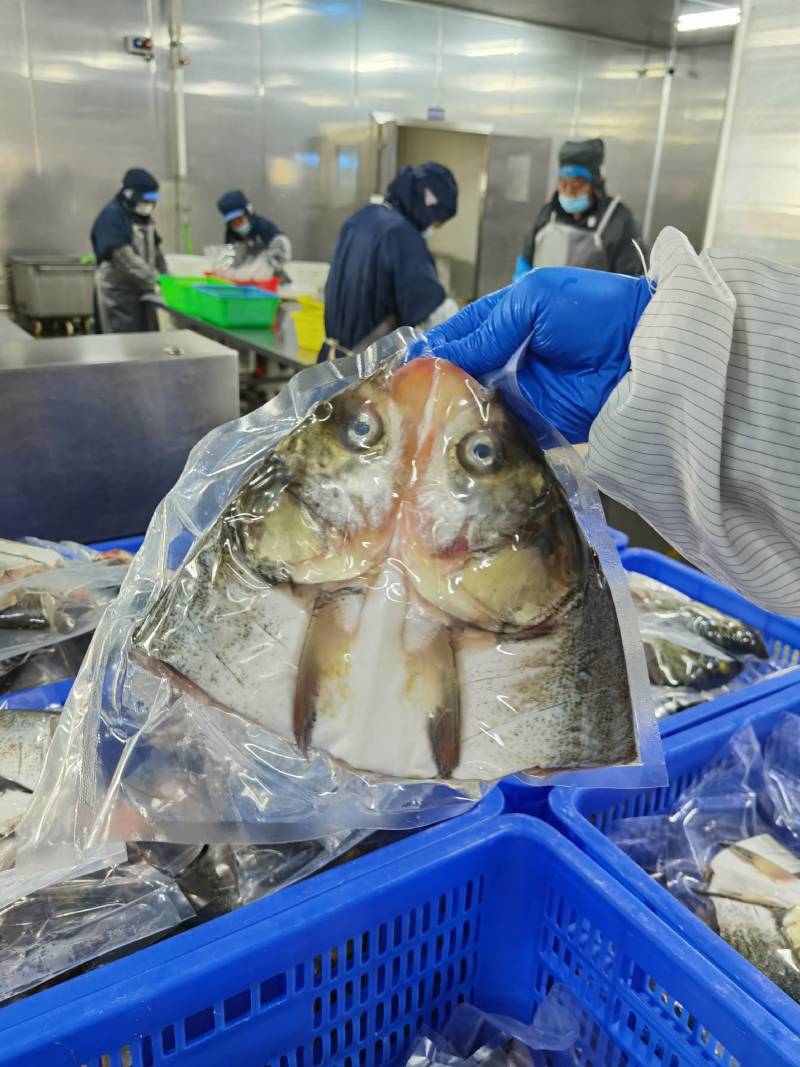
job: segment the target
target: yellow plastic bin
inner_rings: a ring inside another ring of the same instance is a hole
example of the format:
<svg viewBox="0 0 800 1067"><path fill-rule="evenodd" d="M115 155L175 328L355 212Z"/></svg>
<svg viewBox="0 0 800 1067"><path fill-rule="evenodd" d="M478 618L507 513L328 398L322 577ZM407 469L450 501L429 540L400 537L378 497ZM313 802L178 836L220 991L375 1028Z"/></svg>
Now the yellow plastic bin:
<svg viewBox="0 0 800 1067"><path fill-rule="evenodd" d="M318 351L324 342L325 338L324 313L324 302L308 296L299 296L295 298L300 305L300 310L291 311L291 317L294 323L298 345L302 348Z"/></svg>

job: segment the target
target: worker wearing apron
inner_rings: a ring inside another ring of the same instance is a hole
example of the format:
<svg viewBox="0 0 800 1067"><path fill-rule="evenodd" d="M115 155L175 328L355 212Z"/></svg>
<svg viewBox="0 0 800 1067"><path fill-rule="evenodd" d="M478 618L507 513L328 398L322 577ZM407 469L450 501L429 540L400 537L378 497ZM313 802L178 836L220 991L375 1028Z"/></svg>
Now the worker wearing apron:
<svg viewBox="0 0 800 1067"><path fill-rule="evenodd" d="M131 168L124 177L122 190L100 211L91 232L91 240L98 266L95 276L95 330L100 333L124 333L158 329L154 307L143 302L141 297L156 290L159 274L166 273L166 264L160 249L161 239L154 226L152 215L159 197L158 181L148 172L140 168Z"/></svg>
<svg viewBox="0 0 800 1067"><path fill-rule="evenodd" d="M358 353L399 326L418 326L424 330L453 315L459 308L440 283L427 240L431 232L456 215L458 190L452 171L440 164L431 161L417 166L404 166L387 188L384 203L364 206L344 223L335 246L325 291L325 319L326 339L318 360Z"/></svg>
<svg viewBox="0 0 800 1067"><path fill-rule="evenodd" d="M289 238L274 222L256 213L244 192L240 190L232 190L223 194L216 204L225 224L224 243L235 247L236 253L235 268L260 259L263 266L263 276L276 275L283 281L290 280L285 269L293 254Z"/></svg>
<svg viewBox="0 0 800 1067"><path fill-rule="evenodd" d="M608 197L602 175L604 147L601 139L582 142L568 142L562 146L559 155L559 187L550 202L543 206L526 241L522 256L517 261L516 278L534 267L553 266L575 266L638 276L644 272L644 261L636 246L643 247L638 225L632 214L618 197Z"/></svg>

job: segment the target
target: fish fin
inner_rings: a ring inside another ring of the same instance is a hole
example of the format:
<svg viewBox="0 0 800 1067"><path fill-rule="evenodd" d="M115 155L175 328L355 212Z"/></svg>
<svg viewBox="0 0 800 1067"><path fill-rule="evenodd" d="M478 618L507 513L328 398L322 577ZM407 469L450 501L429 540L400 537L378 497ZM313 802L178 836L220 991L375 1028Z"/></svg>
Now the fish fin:
<svg viewBox="0 0 800 1067"><path fill-rule="evenodd" d="M341 598L355 595L360 597L363 592L348 587L334 592L322 592L316 597L307 629L297 671L293 708L293 728L295 741L302 753L306 754L311 741L316 720L321 678L326 669L330 669L330 661L337 658L337 653L331 651L341 645L340 655L348 651L353 636L344 629L338 610L338 602Z"/></svg>
<svg viewBox="0 0 800 1067"><path fill-rule="evenodd" d="M428 726L429 739L439 775L443 778L451 777L460 760L461 736L461 715L459 682L455 651L449 630L443 628L426 654L439 665L442 675L442 701L431 714Z"/></svg>

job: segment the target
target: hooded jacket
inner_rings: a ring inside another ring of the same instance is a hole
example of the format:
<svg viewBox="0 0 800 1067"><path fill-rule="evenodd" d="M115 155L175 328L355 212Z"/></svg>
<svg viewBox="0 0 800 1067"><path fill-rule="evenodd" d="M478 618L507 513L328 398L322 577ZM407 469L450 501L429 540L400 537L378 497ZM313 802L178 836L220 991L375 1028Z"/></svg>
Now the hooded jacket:
<svg viewBox="0 0 800 1067"><path fill-rule="evenodd" d="M422 232L435 222L445 222L454 215L457 207L457 185L451 172L440 164L429 163L416 167L404 167L388 187L384 204L369 204L349 218L341 229L333 255L325 292L325 326L327 336L346 349L353 349L385 322L386 332L401 325L414 326L428 318L446 300L446 294L438 279L434 262Z"/></svg>

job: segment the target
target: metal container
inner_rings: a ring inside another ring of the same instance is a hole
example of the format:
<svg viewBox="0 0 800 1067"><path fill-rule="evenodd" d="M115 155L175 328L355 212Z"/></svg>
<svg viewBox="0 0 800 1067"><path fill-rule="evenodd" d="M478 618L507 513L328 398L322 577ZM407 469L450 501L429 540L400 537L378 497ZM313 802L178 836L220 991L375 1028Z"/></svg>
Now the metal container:
<svg viewBox="0 0 800 1067"><path fill-rule="evenodd" d="M93 264L83 264L77 256L39 255L21 255L9 257L12 301L16 311L30 318L39 320L53 318L71 319L91 317L93 306L93 284L95 268Z"/></svg>
<svg viewBox="0 0 800 1067"><path fill-rule="evenodd" d="M193 446L212 428L239 416L237 353L186 329L172 332L87 336L3 343L0 353L0 536L15 538L27 535L88 542L143 533L156 506L177 479Z"/></svg>

